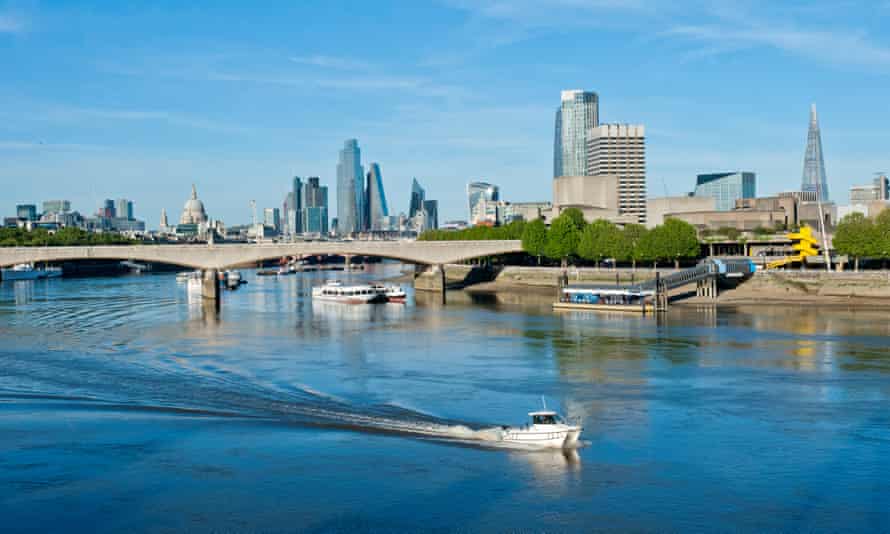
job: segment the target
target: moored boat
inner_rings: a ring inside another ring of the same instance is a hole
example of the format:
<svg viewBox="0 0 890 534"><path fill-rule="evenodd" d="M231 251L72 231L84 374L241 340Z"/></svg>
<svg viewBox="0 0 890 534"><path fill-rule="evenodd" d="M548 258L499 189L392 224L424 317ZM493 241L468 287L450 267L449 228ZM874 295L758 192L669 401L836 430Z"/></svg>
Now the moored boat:
<svg viewBox="0 0 890 534"><path fill-rule="evenodd" d="M407 296L407 294L404 289L400 286L381 284L372 284L371 287L384 296L387 302L405 303Z"/></svg>
<svg viewBox="0 0 890 534"><path fill-rule="evenodd" d="M6 281L27 280L33 280L60 277L62 274L62 269L58 267L53 267L35 268L33 264L27 263L14 265L12 268L5 268L0 271L0 280Z"/></svg>
<svg viewBox="0 0 890 534"><path fill-rule="evenodd" d="M367 304L387 301L386 297L370 285L345 285L338 281L328 281L322 286L312 288L313 299L327 301L355 304Z"/></svg>

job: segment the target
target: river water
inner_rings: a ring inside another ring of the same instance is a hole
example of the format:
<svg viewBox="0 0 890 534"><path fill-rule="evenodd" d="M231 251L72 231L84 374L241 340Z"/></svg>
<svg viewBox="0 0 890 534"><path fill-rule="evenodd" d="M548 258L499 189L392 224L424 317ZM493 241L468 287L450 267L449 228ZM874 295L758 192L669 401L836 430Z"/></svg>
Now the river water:
<svg viewBox="0 0 890 534"><path fill-rule="evenodd" d="M548 296L471 297L453 292L444 308L435 295L413 294L407 304L356 306L312 302L309 289L329 274L263 278L246 271L247 286L224 295L220 314L207 309L170 275L0 283L0 515L3 532L332 531L890 531L890 317L886 312L805 307L673 308L663 320L633 316L550 312ZM585 447L570 452L503 449L487 439L485 429L501 424L521 424L542 398L584 425ZM339 275L359 279L396 275L399 265L377 265L372 273Z"/></svg>

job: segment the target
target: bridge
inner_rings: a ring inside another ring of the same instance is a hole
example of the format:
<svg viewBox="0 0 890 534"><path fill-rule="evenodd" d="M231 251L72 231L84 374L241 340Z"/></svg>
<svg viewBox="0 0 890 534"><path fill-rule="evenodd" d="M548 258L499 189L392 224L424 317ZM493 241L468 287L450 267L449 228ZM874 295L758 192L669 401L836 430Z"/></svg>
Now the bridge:
<svg viewBox="0 0 890 534"><path fill-rule="evenodd" d="M482 240L478 241L321 241L260 244L138 245L23 247L0 247L0 268L22 263L54 262L84 260L114 260L171 264L203 271L205 276L204 296L219 299L218 289L211 288L210 279L214 280L218 271L238 266L255 264L261 261L289 256L345 256L348 260L354 256L377 257L397 260L412 264L438 266L444 282L444 265L482 257L522 252L521 242L517 240Z"/></svg>

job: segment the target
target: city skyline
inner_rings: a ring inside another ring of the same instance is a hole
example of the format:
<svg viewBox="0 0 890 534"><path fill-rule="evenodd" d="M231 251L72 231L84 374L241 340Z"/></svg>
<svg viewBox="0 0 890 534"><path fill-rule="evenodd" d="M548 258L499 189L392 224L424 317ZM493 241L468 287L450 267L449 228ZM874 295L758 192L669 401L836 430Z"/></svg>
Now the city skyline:
<svg viewBox="0 0 890 534"><path fill-rule="evenodd" d="M546 2L443 2L405 8L395 3L352 6L355 17L393 32L388 42L362 43L342 32L342 16L310 5L267 4L262 11L224 2L204 10L126 6L98 9L11 2L0 7L0 18L17 22L0 26L0 60L7 75L0 106L5 125L0 132L0 182L13 190L12 204L64 197L88 214L107 196L134 198L152 228L162 208L176 209L179 196L168 194L195 182L218 218L235 223L249 220L248 197L262 206L281 206L287 175L320 176L323 183L335 186L336 145L353 136L386 167L391 206L408 205L410 177L417 175L437 195L443 219L465 219L465 184L479 175L501 185L505 197L518 202L549 199L553 160L553 105L558 92L575 87L599 94L604 122L624 121L647 126L648 191L657 196L687 192L697 173L745 168L757 172L763 194L798 188L803 157L802 125L811 101L819 105L831 200L843 203L848 189L887 167L887 138L882 126L890 119L882 89L890 75L890 42L881 28L890 14L885 4L856 2L839 15L826 2L798 8L758 2L742 2L731 9L691 3L701 9L617 2L592 6ZM515 78L508 72L544 70L548 76ZM293 20L306 20L304 33L289 31ZM613 58L595 52L623 44ZM855 86L856 99L841 98ZM421 41L406 54L393 53ZM65 54L53 53L65 42Z"/></svg>

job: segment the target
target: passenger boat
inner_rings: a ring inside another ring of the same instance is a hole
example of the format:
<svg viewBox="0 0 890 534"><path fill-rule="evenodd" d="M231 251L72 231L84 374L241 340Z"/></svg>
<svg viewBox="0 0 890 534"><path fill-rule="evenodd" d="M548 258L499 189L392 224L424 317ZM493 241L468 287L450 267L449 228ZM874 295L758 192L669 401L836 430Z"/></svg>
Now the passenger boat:
<svg viewBox="0 0 890 534"><path fill-rule="evenodd" d="M27 263L14 265L12 268L5 268L0 271L0 280L6 281L27 280L33 280L60 277L63 269L56 267L35 268L33 264Z"/></svg>
<svg viewBox="0 0 890 534"><path fill-rule="evenodd" d="M629 289L589 286L580 284L565 287L560 290L559 300L552 305L555 310L588 310L648 313L654 311L654 292Z"/></svg>
<svg viewBox="0 0 890 534"><path fill-rule="evenodd" d="M519 427L502 426L500 438L502 442L519 444L547 448L572 448L576 446L582 430L581 426L567 423L557 412L546 409L546 404L544 409L536 411L529 412L530 423Z"/></svg>
<svg viewBox="0 0 890 534"><path fill-rule="evenodd" d="M370 285L344 285L338 281L328 281L322 286L312 288L312 295L314 300L327 301L355 304L366 304L386 301L386 296Z"/></svg>
<svg viewBox="0 0 890 534"><path fill-rule="evenodd" d="M401 286L397 286L380 284L373 284L371 287L373 288L385 297L387 302L405 303L407 296L407 294Z"/></svg>
<svg viewBox="0 0 890 534"><path fill-rule="evenodd" d="M195 270L197 271L193 271L183 272L177 273L176 278L177 282L188 282L189 280L196 279L200 280L202 276L201 271Z"/></svg>

